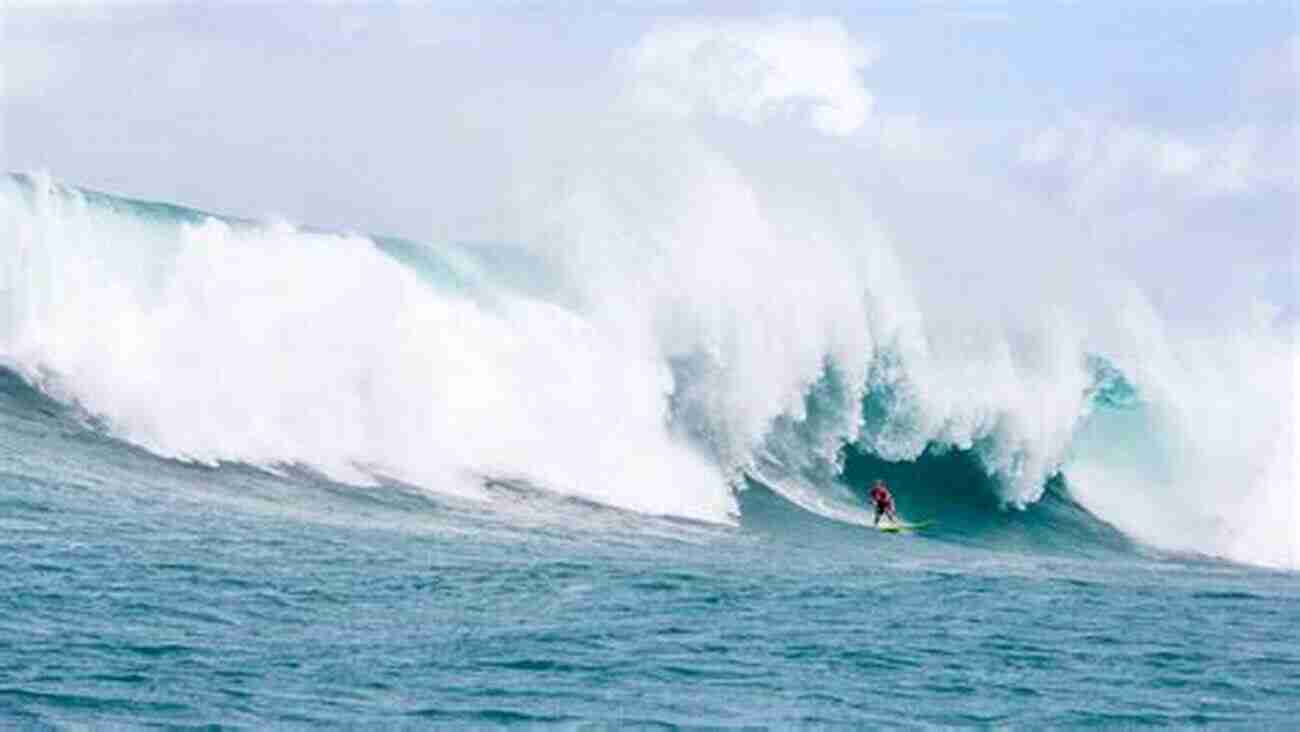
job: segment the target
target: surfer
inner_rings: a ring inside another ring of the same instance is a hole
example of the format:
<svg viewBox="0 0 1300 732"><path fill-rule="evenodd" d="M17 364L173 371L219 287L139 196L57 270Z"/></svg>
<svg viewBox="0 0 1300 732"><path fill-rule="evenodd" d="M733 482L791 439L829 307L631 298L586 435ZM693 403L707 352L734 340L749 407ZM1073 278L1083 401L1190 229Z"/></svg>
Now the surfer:
<svg viewBox="0 0 1300 732"><path fill-rule="evenodd" d="M876 479L870 491L870 497L875 507L875 518L872 526L877 526L882 516L887 516L896 524L900 523L894 508L893 498L882 479Z"/></svg>

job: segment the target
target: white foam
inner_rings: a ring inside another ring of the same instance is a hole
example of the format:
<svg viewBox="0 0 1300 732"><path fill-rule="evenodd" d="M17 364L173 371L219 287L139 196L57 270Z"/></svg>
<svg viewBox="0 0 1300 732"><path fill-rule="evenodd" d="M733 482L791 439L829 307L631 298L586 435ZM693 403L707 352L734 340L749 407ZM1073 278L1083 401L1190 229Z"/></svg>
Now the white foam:
<svg viewBox="0 0 1300 732"><path fill-rule="evenodd" d="M241 228L210 219L199 225L149 224L88 205L81 195L56 186L38 184L34 209L6 195L6 284L11 297L4 354L32 374L55 374L59 391L105 418L117 434L164 455L198 461L309 465L341 480L363 480L374 470L439 489L467 492L466 472L525 477L545 487L645 512L724 520L735 511L733 498L719 471L667 433L666 394L672 383L661 363L597 336L588 324L556 306L502 295L496 312L466 298L434 291L364 238L301 233L285 226Z"/></svg>
<svg viewBox="0 0 1300 732"><path fill-rule="evenodd" d="M1290 568L1300 568L1300 464L1297 457L1295 379L1299 363L1293 339L1267 317L1238 323L1213 337L1172 332L1139 303L1131 303L1137 309L1131 322L1133 344L1128 370L1135 378L1141 401L1135 408L1097 412L1074 445L1065 470L1073 491L1085 506L1130 534L1161 547L1224 557L1244 562Z"/></svg>

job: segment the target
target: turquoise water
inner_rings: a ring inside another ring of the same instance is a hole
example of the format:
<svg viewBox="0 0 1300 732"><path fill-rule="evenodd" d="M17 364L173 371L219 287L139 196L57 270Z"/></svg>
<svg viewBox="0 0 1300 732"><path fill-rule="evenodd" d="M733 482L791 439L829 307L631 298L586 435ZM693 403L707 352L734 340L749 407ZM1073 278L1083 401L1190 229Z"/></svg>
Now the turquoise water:
<svg viewBox="0 0 1300 732"><path fill-rule="evenodd" d="M456 503L401 484L353 488L294 471L279 476L235 465L215 468L166 461L103 435L6 374L0 413L0 725L38 728L137 725L480 727L521 723L640 725L1017 725L1127 725L1292 726L1300 709L1300 577L1220 562L1155 554L1132 544L1058 497L1023 512L948 512L950 525L919 536L889 536L821 518L756 485L743 493L737 527L653 518L505 484L493 487L493 501ZM906 479L894 479L901 504L909 509ZM910 509L931 499L917 486Z"/></svg>

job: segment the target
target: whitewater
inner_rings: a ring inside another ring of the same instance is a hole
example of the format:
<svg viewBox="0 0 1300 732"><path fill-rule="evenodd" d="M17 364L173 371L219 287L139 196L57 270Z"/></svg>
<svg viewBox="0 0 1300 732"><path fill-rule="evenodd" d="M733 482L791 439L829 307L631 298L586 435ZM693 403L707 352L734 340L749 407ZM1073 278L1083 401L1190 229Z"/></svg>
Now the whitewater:
<svg viewBox="0 0 1300 732"><path fill-rule="evenodd" d="M367 726L989 725L1289 724L1300 696L1295 472L1291 340L1267 314L1237 323L1230 338L1175 332L1131 289L1094 311L988 323L977 307L939 315L908 290L902 265L869 230L841 240L803 215L773 223L763 201L745 195L726 206L728 231L716 231L717 209L665 219L667 230L621 231L616 201L580 197L579 232L554 223L539 243L423 243L238 219L85 190L38 175L8 175L0 185L3 297L0 301L0 552L7 564L0 615L0 718L22 726L138 725ZM877 478L888 480L904 518L936 520L932 529L901 537L873 532L863 492ZM654 207L693 206L696 192Z"/></svg>
<svg viewBox="0 0 1300 732"><path fill-rule="evenodd" d="M421 243L230 219L168 204L128 200L69 187L42 176L10 175L3 181L3 361L55 400L75 405L104 432L165 457L211 465L239 463L275 470L297 466L358 486L390 478L461 497L484 497L483 485L506 480L647 514L731 523L745 479L760 481L811 511L862 524L866 517L842 476L846 454L859 453L904 466L930 454L966 453L983 469L998 502L1014 511L1036 502L1053 479L1098 517L1151 546L1282 567L1297 567L1294 352L1288 331L1264 318L1240 323L1229 338L1174 332L1130 289L1080 315L1047 303L1032 317L958 325L969 311L927 313L878 231L835 232L806 212L780 208L716 160L705 158L697 183L654 189L656 220L630 222L615 192L577 189L538 243Z"/></svg>

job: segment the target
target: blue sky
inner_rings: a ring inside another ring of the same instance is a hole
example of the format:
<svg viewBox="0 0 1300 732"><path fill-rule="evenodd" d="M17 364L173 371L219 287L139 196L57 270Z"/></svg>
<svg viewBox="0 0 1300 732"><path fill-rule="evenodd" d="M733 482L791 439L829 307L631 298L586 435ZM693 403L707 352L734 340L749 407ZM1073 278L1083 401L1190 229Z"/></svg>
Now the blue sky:
<svg viewBox="0 0 1300 732"><path fill-rule="evenodd" d="M1236 300L1254 294L1286 308L1295 308L1297 71L1300 32L1291 2L1067 3L956 2L802 3L501 3L296 5L19 4L4 16L3 166L9 170L43 170L74 184L252 217L276 217L333 228L396 233L419 239L492 237L523 159L543 148L582 143L560 133L618 113L609 101L627 93L626 55L679 26L749 29L821 17L837 29L823 43L862 51L864 63L844 62L870 103L849 134L787 135L785 144L815 150L832 144L837 175L861 178L863 200L902 241L979 232L1004 243L995 257L1043 248L1095 248L1173 308L1193 311L1228 290ZM842 102L852 92L809 79L794 96ZM730 132L709 132L709 119L691 117L703 135L735 147ZM781 125L766 111L741 117L761 129ZM1023 233L1016 217L1031 208L1041 220ZM953 212L950 230L927 214L937 207ZM805 68L788 55L771 62ZM808 74L839 73L823 64Z"/></svg>

